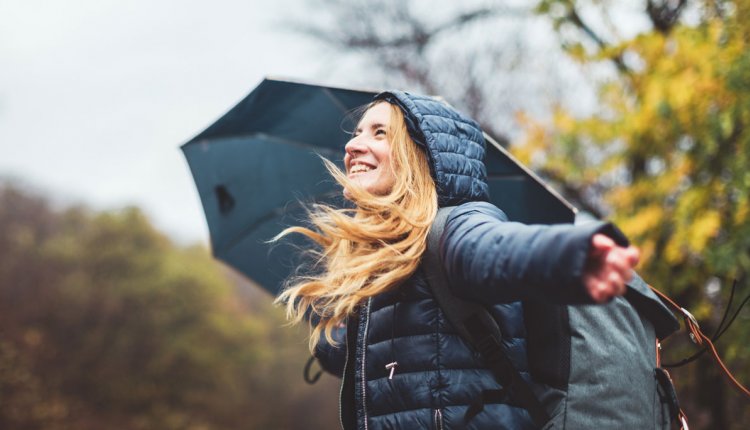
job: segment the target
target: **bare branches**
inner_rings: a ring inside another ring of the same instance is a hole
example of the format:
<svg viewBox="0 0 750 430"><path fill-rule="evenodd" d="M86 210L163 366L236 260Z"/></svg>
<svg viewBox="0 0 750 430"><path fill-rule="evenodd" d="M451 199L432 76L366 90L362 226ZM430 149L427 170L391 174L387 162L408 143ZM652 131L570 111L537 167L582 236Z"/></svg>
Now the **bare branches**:
<svg viewBox="0 0 750 430"><path fill-rule="evenodd" d="M478 20L496 15L500 13L499 8L481 8L476 10L458 15L429 29L421 21L411 14L405 14L400 16L403 22L407 24L407 33L391 39L384 37L379 37L373 33L371 33L361 38L353 37L342 41L342 45L354 48L387 48L412 47L421 53L429 43L436 37L442 34L471 24Z"/></svg>
<svg viewBox="0 0 750 430"><path fill-rule="evenodd" d="M688 3L688 0L646 0L646 12L654 28L662 34L668 34L679 21ZM608 41L593 28L589 23L584 20L579 12L578 2L572 0L560 1L560 6L564 7L566 13L562 16L557 18L557 25L567 23L576 28L588 39L596 45L600 52L604 51L613 46L614 41ZM622 52L613 52L609 57L612 62L620 73L626 76L630 76L632 72L623 59Z"/></svg>
<svg viewBox="0 0 750 430"><path fill-rule="evenodd" d="M607 49L611 44L607 42L596 33L591 26L584 22L573 2L571 2L565 20L580 30L591 40L595 43L600 50ZM616 54L611 57L611 60L619 72L629 76L630 73L630 69L624 62L621 54Z"/></svg>
<svg viewBox="0 0 750 430"><path fill-rule="evenodd" d="M474 22L478 20L498 15L502 12L500 8L496 7L492 8L482 8L469 12L461 14L437 26L433 30L433 34L437 34L445 32L449 30L453 30Z"/></svg>
<svg viewBox="0 0 750 430"><path fill-rule="evenodd" d="M462 28L484 19L503 13L507 10L499 7L481 7L474 10L457 14L440 23L431 25L426 23L409 8L410 2L390 1L373 3L363 2L354 2L350 4L340 4L335 0L324 0L323 3L331 10L337 24L336 28L325 28L318 25L297 25L298 30L328 44L335 44L344 48L369 50L399 48L411 48L420 52L439 35ZM386 23L379 25L374 23Z"/></svg>
<svg viewBox="0 0 750 430"><path fill-rule="evenodd" d="M439 90L434 82L430 72L430 66L424 61L416 61L406 56L395 55L384 58L384 67L397 72L407 80L419 86L424 91L429 94L438 94Z"/></svg>
<svg viewBox="0 0 750 430"><path fill-rule="evenodd" d="M656 30L663 34L668 34L677 23L684 9L687 4L687 0L663 0L659 1L655 0L648 0L646 10L649 17Z"/></svg>
<svg viewBox="0 0 750 430"><path fill-rule="evenodd" d="M295 28L339 52L366 60L372 67L361 72L390 86L400 86L427 93L441 95L478 121L483 128L506 147L521 132L515 117L519 111L534 111L541 116L548 115L541 107L560 101L549 98L563 97L564 92L581 84L579 71L561 67L562 52L552 38L545 47L536 33L549 31L549 22L535 14L533 1L524 7L513 7L505 0L445 3L438 10L431 2L414 0L318 0L317 13L321 19L306 19ZM603 213L599 189L589 184L568 184L560 174L549 179L556 181L579 207L597 216ZM573 5L580 2L561 1L562 12L570 12L563 20L580 30L600 50L608 49L610 42L586 22ZM620 72L627 72L627 67L620 57L614 59Z"/></svg>

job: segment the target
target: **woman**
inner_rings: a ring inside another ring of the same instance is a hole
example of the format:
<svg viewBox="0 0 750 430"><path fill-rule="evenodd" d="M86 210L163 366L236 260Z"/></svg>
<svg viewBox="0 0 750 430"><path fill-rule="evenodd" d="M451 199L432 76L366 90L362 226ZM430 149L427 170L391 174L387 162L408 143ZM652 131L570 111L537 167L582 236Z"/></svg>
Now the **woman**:
<svg viewBox="0 0 750 430"><path fill-rule="evenodd" d="M469 407L484 392L502 388L479 358L454 331L433 297L420 264L429 230L439 207L453 206L442 236L440 252L454 294L486 304L502 330L505 350L516 368L530 381L523 301L550 303L604 303L624 294L639 254L611 224L593 222L584 226L529 226L509 222L503 212L489 203L484 162L484 141L478 124L443 103L430 98L395 91L380 94L366 110L344 152L345 173L327 162L331 174L343 187L345 197L355 204L354 209L335 209L320 205L311 212L312 228L294 227L281 234L302 233L317 243L316 266L309 275L294 280L277 300L286 303L289 318L298 322L312 314L316 323L311 336L311 348L327 370L342 377L340 419L344 429L412 429L431 428L518 429L535 428L528 414L511 396L484 402L478 413L466 414ZM544 388L539 392L552 415L562 408L559 396Z"/></svg>

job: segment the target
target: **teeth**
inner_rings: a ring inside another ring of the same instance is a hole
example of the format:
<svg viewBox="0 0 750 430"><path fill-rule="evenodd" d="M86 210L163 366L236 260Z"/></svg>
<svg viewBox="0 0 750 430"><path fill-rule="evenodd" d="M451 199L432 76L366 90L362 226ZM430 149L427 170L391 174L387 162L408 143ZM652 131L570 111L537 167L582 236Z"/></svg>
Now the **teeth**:
<svg viewBox="0 0 750 430"><path fill-rule="evenodd" d="M369 166L362 164L355 164L357 165L353 165L350 169L350 173L359 173L366 172L371 170L373 169Z"/></svg>

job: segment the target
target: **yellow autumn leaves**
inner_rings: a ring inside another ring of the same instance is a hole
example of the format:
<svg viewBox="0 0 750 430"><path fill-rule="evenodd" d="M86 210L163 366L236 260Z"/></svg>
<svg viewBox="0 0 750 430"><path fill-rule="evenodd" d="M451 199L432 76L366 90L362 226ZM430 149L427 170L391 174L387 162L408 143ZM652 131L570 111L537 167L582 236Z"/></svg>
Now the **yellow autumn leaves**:
<svg viewBox="0 0 750 430"><path fill-rule="evenodd" d="M562 107L557 108L550 125L520 115L526 130L525 139L513 149L519 158L553 179L563 180L592 198L609 218L613 218L643 251L643 269L658 281L675 285L676 290L699 287L714 270L710 251L747 220L750 183L744 162L750 149L750 137L744 126L750 122L750 84L744 78L750 74L750 58L747 53L747 24L739 21L739 5L735 15L715 16L707 13L696 25L677 25L667 35L657 31L645 32L629 40L588 53L571 43L571 55L578 61L592 64L610 60L620 61L627 67L618 71L616 78L599 85L599 107L593 115L578 118ZM670 274L677 270L691 275L674 278ZM750 248L749 237L738 243ZM739 267L735 271L745 273L749 268Z"/></svg>

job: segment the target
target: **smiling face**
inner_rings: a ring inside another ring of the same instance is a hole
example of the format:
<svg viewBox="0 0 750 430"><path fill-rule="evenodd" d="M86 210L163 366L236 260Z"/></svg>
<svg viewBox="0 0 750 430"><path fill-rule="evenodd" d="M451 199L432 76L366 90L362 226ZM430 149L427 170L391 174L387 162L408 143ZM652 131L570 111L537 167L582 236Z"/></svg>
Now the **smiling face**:
<svg viewBox="0 0 750 430"><path fill-rule="evenodd" d="M395 182L395 175L391 166L391 137L392 129L390 128L392 108L388 102L380 102L369 108L358 124L353 136L346 145L344 161L347 177L372 194L379 195L387 194L392 188ZM344 194L349 197L345 189Z"/></svg>

